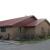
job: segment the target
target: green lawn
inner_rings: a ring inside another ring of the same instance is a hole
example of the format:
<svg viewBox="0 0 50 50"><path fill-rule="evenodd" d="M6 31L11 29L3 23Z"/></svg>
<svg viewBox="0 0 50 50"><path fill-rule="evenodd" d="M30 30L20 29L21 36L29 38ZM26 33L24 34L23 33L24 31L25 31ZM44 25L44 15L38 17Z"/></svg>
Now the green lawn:
<svg viewBox="0 0 50 50"><path fill-rule="evenodd" d="M50 39L50 36L48 36L48 39Z"/></svg>
<svg viewBox="0 0 50 50"><path fill-rule="evenodd" d="M39 40L25 40L17 41L21 44L28 44L37 43L41 42L46 40L45 39L41 39Z"/></svg>

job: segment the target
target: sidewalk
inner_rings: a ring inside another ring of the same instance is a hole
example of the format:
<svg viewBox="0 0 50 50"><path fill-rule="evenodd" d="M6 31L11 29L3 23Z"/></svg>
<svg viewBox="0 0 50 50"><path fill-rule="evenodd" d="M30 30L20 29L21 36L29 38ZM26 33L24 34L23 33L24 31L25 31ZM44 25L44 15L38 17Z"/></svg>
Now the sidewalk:
<svg viewBox="0 0 50 50"><path fill-rule="evenodd" d="M17 45L21 45L21 43L17 41L14 41L10 40L12 41L4 40L0 40L0 42L2 42L12 44Z"/></svg>

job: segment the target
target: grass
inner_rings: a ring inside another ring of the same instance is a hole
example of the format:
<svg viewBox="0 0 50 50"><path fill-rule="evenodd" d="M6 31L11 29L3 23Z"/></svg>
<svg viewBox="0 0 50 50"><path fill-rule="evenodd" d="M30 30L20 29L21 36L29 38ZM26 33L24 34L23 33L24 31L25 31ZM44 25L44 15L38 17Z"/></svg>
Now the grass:
<svg viewBox="0 0 50 50"><path fill-rule="evenodd" d="M19 42L21 44L35 44L46 40L50 39L50 37L49 35L47 39L42 38L42 39L39 38L31 40L19 40L16 42Z"/></svg>
<svg viewBox="0 0 50 50"><path fill-rule="evenodd" d="M48 36L48 39L50 39L50 36Z"/></svg>
<svg viewBox="0 0 50 50"><path fill-rule="evenodd" d="M41 42L45 40L46 39L41 39L37 40L33 39L34 40L23 40L17 41L21 44L32 44Z"/></svg>
<svg viewBox="0 0 50 50"><path fill-rule="evenodd" d="M50 37L49 35L47 39L43 38L41 39L39 38L31 40L19 40L18 42L21 44L32 44L37 43L50 39Z"/></svg>

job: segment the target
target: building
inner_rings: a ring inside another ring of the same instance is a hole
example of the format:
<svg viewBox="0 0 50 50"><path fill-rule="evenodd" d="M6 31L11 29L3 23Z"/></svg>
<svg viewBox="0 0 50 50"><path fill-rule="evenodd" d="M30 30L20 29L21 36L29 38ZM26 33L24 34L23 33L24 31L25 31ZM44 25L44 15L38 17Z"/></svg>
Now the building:
<svg viewBox="0 0 50 50"><path fill-rule="evenodd" d="M35 21L31 23L26 25L25 27L28 29L26 33L27 35L27 33L32 35L29 36L33 37L34 35L34 38L42 38L40 39L45 38L45 40L48 36L49 27L50 23L45 19L39 19L35 20Z"/></svg>
<svg viewBox="0 0 50 50"><path fill-rule="evenodd" d="M13 40L26 39L31 39L39 37L41 38L44 34L45 39L46 38L47 38L49 26L49 22L45 19L38 19L34 16L24 16L26 17L17 18L3 21L0 21L0 39L7 40Z"/></svg>

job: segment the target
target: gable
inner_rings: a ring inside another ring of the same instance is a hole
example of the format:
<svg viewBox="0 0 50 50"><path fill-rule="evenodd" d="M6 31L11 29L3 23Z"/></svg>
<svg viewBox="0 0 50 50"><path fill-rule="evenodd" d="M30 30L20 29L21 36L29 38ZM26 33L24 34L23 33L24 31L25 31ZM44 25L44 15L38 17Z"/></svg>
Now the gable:
<svg viewBox="0 0 50 50"><path fill-rule="evenodd" d="M49 25L50 24L45 18L39 25L43 23L45 24L42 25Z"/></svg>
<svg viewBox="0 0 50 50"><path fill-rule="evenodd" d="M38 26L49 27L49 22L47 20L43 20L42 22L37 25L38 28Z"/></svg>

